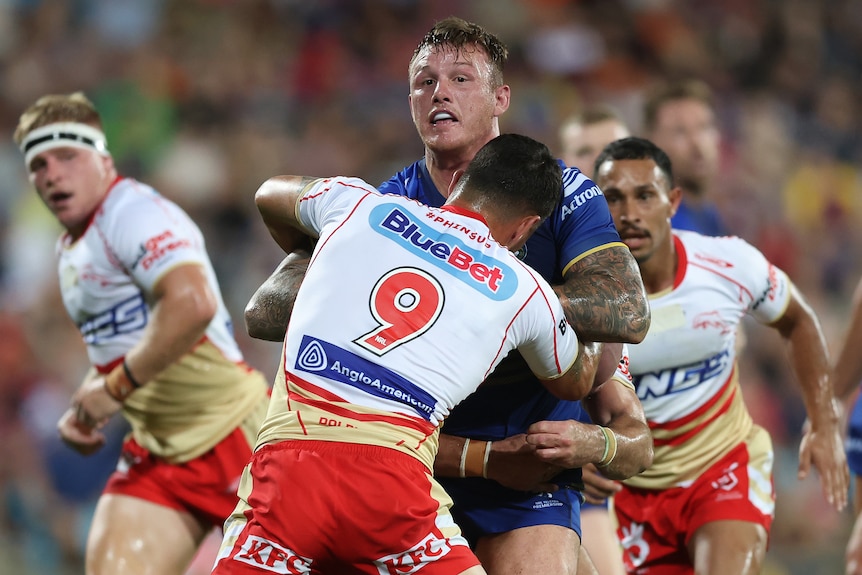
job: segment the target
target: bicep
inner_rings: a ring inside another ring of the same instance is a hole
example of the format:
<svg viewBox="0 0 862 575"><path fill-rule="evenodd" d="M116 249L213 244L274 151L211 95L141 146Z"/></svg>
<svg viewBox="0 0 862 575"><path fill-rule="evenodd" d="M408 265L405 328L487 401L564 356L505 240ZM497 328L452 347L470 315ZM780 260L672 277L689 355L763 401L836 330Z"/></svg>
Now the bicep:
<svg viewBox="0 0 862 575"><path fill-rule="evenodd" d="M192 263L187 263L176 266L165 273L156 281L152 291L155 306L163 312L176 312L184 315L193 312L212 316L216 312L218 299L209 280L206 270L203 265Z"/></svg>
<svg viewBox="0 0 862 575"><path fill-rule="evenodd" d="M561 295L569 320L585 341L609 341L637 343L643 340L650 325L650 313L646 293L637 263L628 248L622 244L614 244L589 253L569 265L563 277L564 283L556 289Z"/></svg>

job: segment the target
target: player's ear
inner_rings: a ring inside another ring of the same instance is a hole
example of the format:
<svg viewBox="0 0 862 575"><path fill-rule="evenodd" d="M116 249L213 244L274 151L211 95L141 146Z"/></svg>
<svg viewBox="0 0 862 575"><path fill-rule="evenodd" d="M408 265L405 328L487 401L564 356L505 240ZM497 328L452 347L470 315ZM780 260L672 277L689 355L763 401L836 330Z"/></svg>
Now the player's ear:
<svg viewBox="0 0 862 575"><path fill-rule="evenodd" d="M508 238L506 238L505 245L512 251L516 251L522 247L539 226L542 222L542 218L537 215L523 216L513 228Z"/></svg>
<svg viewBox="0 0 862 575"><path fill-rule="evenodd" d="M668 191L668 196L671 208L670 217L673 217L676 213L681 203L682 197L682 189L679 187L675 187Z"/></svg>

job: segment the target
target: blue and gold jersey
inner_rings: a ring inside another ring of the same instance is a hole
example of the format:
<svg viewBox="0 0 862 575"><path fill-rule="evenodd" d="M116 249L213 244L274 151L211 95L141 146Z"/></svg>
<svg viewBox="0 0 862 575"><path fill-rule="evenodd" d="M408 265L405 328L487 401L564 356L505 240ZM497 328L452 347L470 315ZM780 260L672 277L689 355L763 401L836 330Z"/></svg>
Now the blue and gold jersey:
<svg viewBox="0 0 862 575"><path fill-rule="evenodd" d="M547 391L532 374L519 354L511 353L495 370L481 387L453 410L444 424L444 433L485 440L497 440L525 431L534 421L578 419L582 410L579 403L559 400ZM576 168L564 168L560 204L520 251L518 256L551 283L560 283L565 272L582 257L598 250L621 244L606 202L600 188ZM378 187L381 192L405 196L432 206L441 206L446 200L435 187L423 159L406 168Z"/></svg>

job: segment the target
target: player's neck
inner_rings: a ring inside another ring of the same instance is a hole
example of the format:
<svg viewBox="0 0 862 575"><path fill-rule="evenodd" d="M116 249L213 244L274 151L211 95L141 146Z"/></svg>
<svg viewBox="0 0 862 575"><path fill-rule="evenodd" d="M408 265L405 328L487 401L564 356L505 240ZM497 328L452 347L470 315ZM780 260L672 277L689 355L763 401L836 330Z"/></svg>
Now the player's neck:
<svg viewBox="0 0 862 575"><path fill-rule="evenodd" d="M459 150L446 153L433 152L433 151L426 149L425 160L426 158L426 167L433 182L440 193L444 198L448 198L450 185L456 171L466 169L475 154Z"/></svg>
<svg viewBox="0 0 862 575"><path fill-rule="evenodd" d="M673 287L679 263L677 253L671 236L647 261L642 263L640 267L644 286L648 295L655 295L665 291Z"/></svg>

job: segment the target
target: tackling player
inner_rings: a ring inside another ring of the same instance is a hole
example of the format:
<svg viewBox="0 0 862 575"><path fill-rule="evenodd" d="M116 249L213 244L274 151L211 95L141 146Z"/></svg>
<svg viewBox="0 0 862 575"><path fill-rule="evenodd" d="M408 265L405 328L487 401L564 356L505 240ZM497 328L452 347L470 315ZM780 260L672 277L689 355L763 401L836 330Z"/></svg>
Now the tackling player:
<svg viewBox="0 0 862 575"><path fill-rule="evenodd" d="M576 401L591 391L602 346L579 343L551 286L508 250L517 250L554 208L559 194L562 170L545 145L523 136L508 134L491 140L451 182L447 203L438 210L398 196L384 195L357 178L318 179L293 176L271 178L258 189L255 201L273 238L286 252L294 249L294 227L318 238L288 329L270 408L259 435L257 448L240 487L240 503L225 525L225 539L213 574L308 573L421 573L429 575L485 574L448 512L451 502L432 476L439 429L452 407L474 391L508 353L516 348L540 382L558 397ZM489 441L465 445L458 464L462 472L487 473Z"/></svg>

